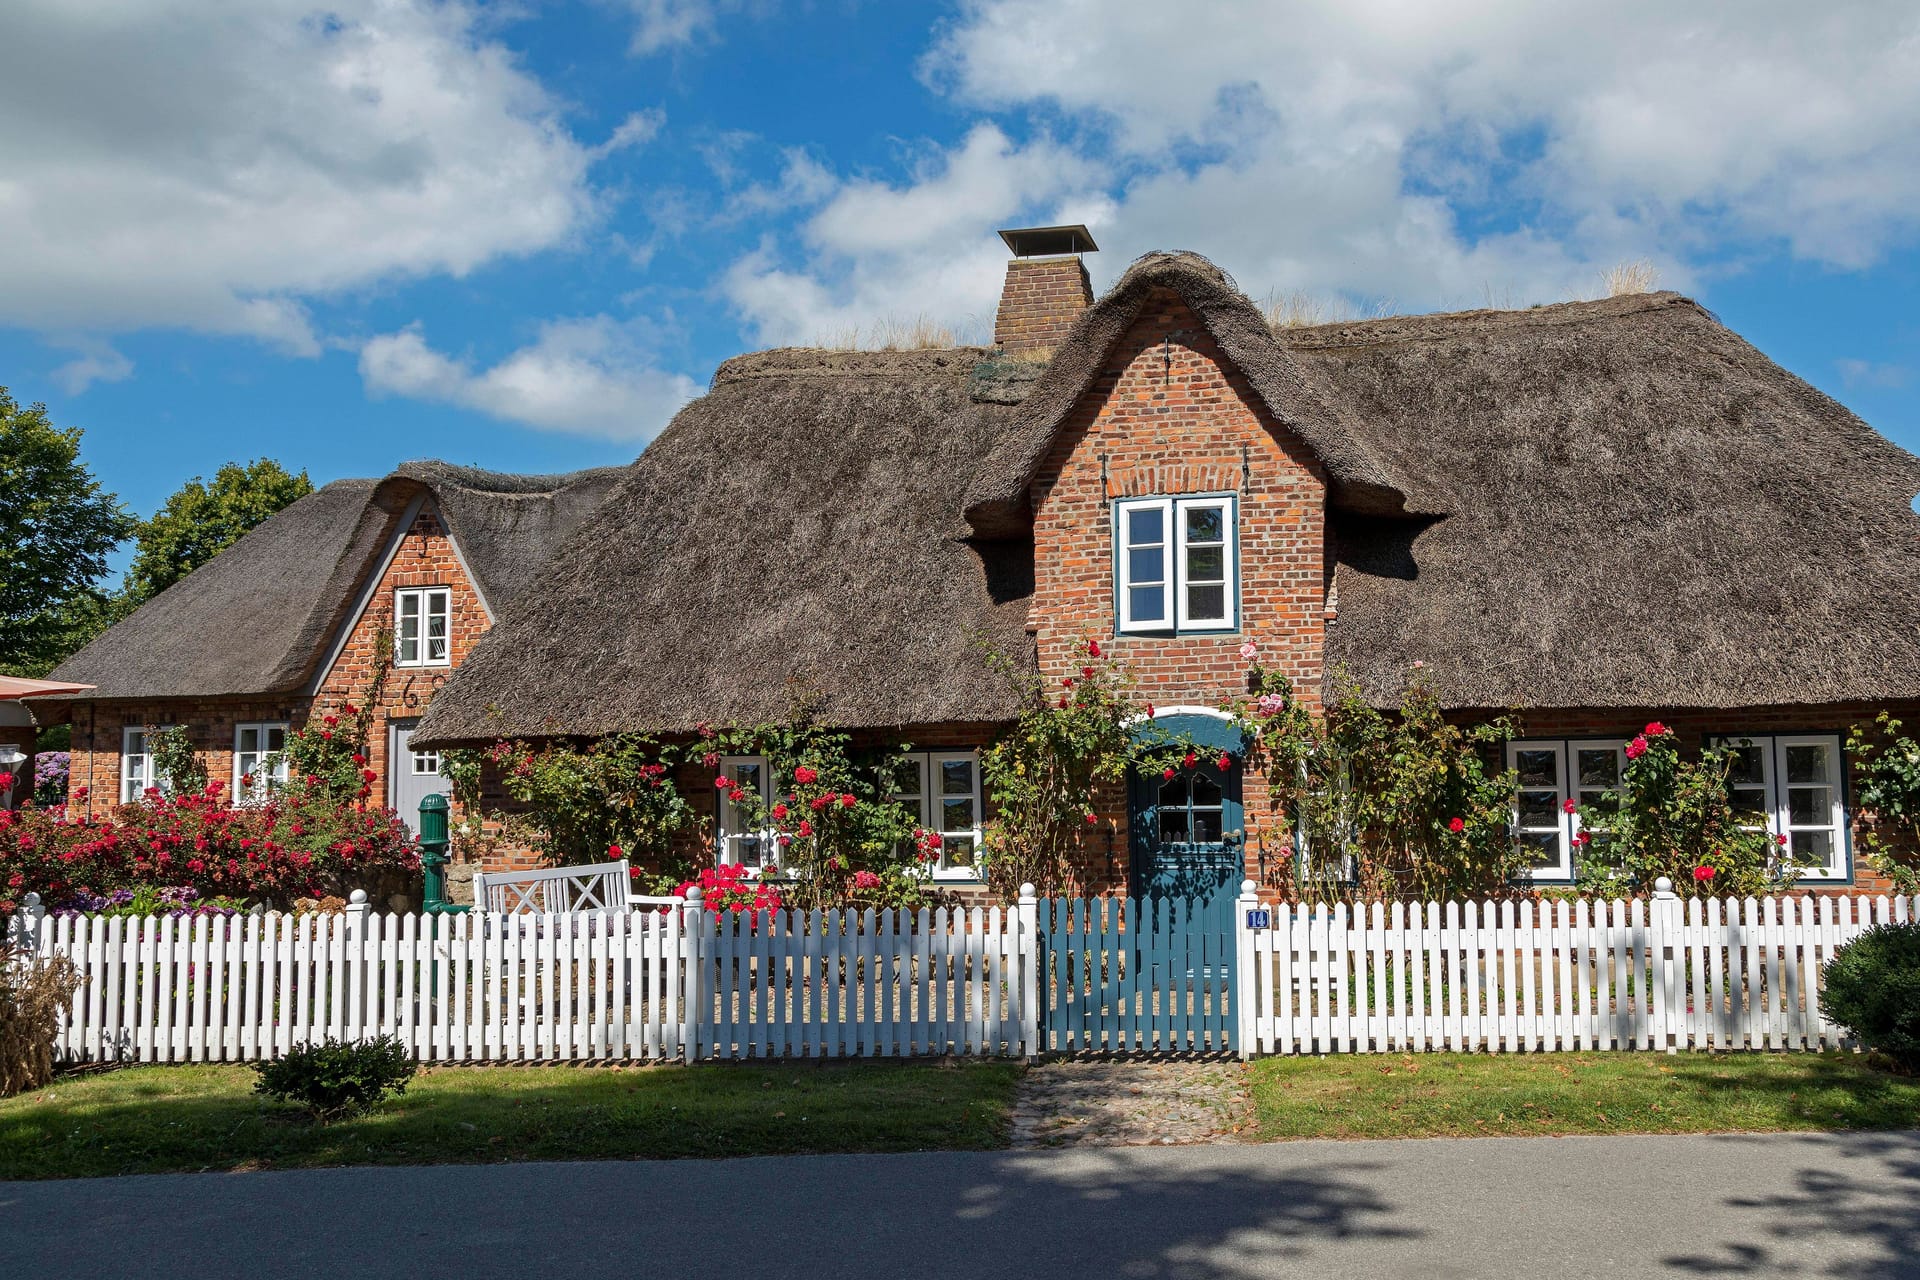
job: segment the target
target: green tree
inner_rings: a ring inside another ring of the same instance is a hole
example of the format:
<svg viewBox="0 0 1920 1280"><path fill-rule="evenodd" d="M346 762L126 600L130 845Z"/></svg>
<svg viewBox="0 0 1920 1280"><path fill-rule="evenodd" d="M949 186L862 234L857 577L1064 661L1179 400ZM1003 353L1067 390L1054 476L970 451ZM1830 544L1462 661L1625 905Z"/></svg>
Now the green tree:
<svg viewBox="0 0 1920 1280"><path fill-rule="evenodd" d="M94 585L106 570L106 557L135 523L114 495L102 489L79 455L81 431L54 427L43 404L23 408L0 387L0 671L27 676L43 674L73 650L75 637L87 629L86 617L105 599Z"/></svg>
<svg viewBox="0 0 1920 1280"><path fill-rule="evenodd" d="M210 484L197 476L171 495L151 519L140 522L134 532L138 547L124 583L122 613L147 601L216 556L265 519L313 491L305 470L292 475L273 459L260 459L244 466L231 462L219 468Z"/></svg>

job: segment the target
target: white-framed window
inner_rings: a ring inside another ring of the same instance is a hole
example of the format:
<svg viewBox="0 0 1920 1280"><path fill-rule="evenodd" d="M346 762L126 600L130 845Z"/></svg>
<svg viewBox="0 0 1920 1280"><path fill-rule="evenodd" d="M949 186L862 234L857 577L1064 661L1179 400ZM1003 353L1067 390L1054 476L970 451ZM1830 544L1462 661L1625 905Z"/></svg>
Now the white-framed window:
<svg viewBox="0 0 1920 1280"><path fill-rule="evenodd" d="M941 836L941 846L928 871L937 879L970 880L979 878L977 861L982 822L981 779L977 752L970 749L909 753L902 757L893 798L917 814L918 825Z"/></svg>
<svg viewBox="0 0 1920 1280"><path fill-rule="evenodd" d="M1232 631L1237 625L1237 504L1231 495L1185 498L1145 498L1116 501L1114 545L1118 628L1121 632Z"/></svg>
<svg viewBox="0 0 1920 1280"><path fill-rule="evenodd" d="M409 749L407 767L412 776L438 776L441 772L441 755L439 749L435 748Z"/></svg>
<svg viewBox="0 0 1920 1280"><path fill-rule="evenodd" d="M1579 814L1566 812L1568 800L1602 815L1618 804L1625 764L1625 741L1620 739L1520 740L1506 744L1506 766L1517 774L1512 819L1516 841L1529 852L1529 878L1540 883L1571 882L1575 876L1575 839L1584 828ZM1590 840L1604 841L1606 828L1601 824L1588 832Z"/></svg>
<svg viewBox="0 0 1920 1280"><path fill-rule="evenodd" d="M144 726L128 726L123 729L121 760L120 797L121 803L129 803L140 798L146 789L155 785L152 758Z"/></svg>
<svg viewBox="0 0 1920 1280"><path fill-rule="evenodd" d="M263 798L271 789L286 784L289 766L284 757L275 761L270 771L264 771L268 757L284 750L288 726L285 722L256 722L236 724L233 757L232 795L237 800ZM251 785L242 780L251 778Z"/></svg>
<svg viewBox="0 0 1920 1280"><path fill-rule="evenodd" d="M1784 835L1793 854L1814 864L1799 877L1808 881L1845 881L1848 877L1847 826L1840 738L1837 734L1795 734L1766 736L1728 735L1716 741L1733 755L1727 784L1736 808L1754 827L1762 826L1775 837Z"/></svg>
<svg viewBox="0 0 1920 1280"><path fill-rule="evenodd" d="M718 864L738 863L755 875L776 869L779 859L778 832L771 827L758 825L755 815L764 812L766 797L772 794L772 779L767 759L757 756L729 756L722 759L719 772L746 793L739 802L731 799L731 788L719 789L716 857Z"/></svg>
<svg viewBox="0 0 1920 1280"><path fill-rule="evenodd" d="M450 589L445 587L400 588L395 594L394 619L394 664L403 667L450 665Z"/></svg>

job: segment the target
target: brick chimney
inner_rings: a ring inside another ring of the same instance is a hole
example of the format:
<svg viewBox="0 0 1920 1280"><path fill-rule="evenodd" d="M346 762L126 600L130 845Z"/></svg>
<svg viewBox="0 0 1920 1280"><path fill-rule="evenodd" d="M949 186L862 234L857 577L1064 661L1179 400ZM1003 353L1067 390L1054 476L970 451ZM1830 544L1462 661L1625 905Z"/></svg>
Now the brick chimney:
<svg viewBox="0 0 1920 1280"><path fill-rule="evenodd" d="M1080 254L1098 250L1086 227L1072 226L1002 230L1000 236L1014 255L1008 265L994 330L994 343L1009 353L1050 350L1062 342L1076 320L1093 302L1091 283Z"/></svg>

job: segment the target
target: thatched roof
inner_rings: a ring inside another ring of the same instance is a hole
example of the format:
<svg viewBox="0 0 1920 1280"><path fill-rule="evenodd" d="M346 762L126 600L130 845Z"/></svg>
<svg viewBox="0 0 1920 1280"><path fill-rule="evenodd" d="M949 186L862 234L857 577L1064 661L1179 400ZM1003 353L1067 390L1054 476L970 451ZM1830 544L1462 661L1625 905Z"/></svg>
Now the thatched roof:
<svg viewBox="0 0 1920 1280"><path fill-rule="evenodd" d="M1012 410L971 396L971 379L987 352L962 349L927 352L770 351L722 364L709 394L684 408L531 590L481 642L430 707L417 741L482 739L498 735L593 735L626 729L687 730L702 721L755 723L780 719L803 690L837 725L871 727L1005 719L1015 710L1010 691L981 666L980 640L1015 654L1026 651L1025 603L1031 592L1031 544L976 542L962 517L962 496L984 457L1006 433Z"/></svg>
<svg viewBox="0 0 1920 1280"><path fill-rule="evenodd" d="M497 613L521 595L552 551L599 503L625 469L605 468L557 476L504 475L435 462L413 462L380 480L350 479L330 483L263 522L220 555L145 604L60 666L53 677L96 685L84 698L173 697L286 693L306 687L415 498L426 493L440 511L488 605Z"/></svg>
<svg viewBox="0 0 1920 1280"><path fill-rule="evenodd" d="M967 517L977 532L999 536L1023 530L1029 521L1028 490L1059 430L1099 375L1113 346L1124 336L1157 289L1178 293L1239 368L1277 421L1303 439L1328 472L1335 506L1388 513L1400 509L1400 489L1356 425L1346 418L1338 396L1276 341L1263 315L1218 267L1196 253L1151 253L1136 261L1106 295L1082 315L1020 406L1013 429L983 467L967 494Z"/></svg>
<svg viewBox="0 0 1920 1280"><path fill-rule="evenodd" d="M1724 707L1920 697L1920 521L1909 505L1920 488L1920 460L1888 442L1847 410L1767 359L1690 299L1664 293L1507 312L1473 312L1284 331L1281 345L1338 390L1351 421L1364 425L1368 444L1405 486L1410 510L1445 514L1427 522L1334 516L1338 618L1328 631L1328 663L1346 665L1378 699L1390 700L1418 659L1448 705L1459 707Z"/></svg>
<svg viewBox="0 0 1920 1280"><path fill-rule="evenodd" d="M766 352L722 365L709 395L686 407L433 702L420 741L685 730L702 721L778 719L795 685L816 690L829 720L853 728L1003 720L1015 711L1006 687L983 670L973 638L1029 654L1022 625L1033 574L1025 488L1061 421L1153 287L1185 296L1276 415L1313 448L1330 477L1338 617L1329 629L1328 664L1352 670L1377 700L1392 702L1418 660L1453 707L1708 707L1920 697L1920 526L1908 503L1920 486L1920 462L1754 350L1694 303L1668 293L1510 312L1464 313L1271 332L1220 272L1190 255L1153 255L1134 267L1041 373L975 349L911 353Z"/></svg>

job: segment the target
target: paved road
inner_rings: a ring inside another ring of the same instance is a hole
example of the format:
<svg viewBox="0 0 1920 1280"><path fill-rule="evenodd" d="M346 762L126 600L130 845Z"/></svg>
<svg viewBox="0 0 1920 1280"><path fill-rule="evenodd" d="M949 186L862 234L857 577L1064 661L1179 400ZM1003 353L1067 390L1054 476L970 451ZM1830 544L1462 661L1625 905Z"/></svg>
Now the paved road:
<svg viewBox="0 0 1920 1280"><path fill-rule="evenodd" d="M1508 1139L1087 1149L1040 1152L338 1170L0 1184L0 1268L36 1280L70 1277L407 1277L636 1276L827 1280L836 1276L1048 1280L1054 1277L1523 1276L1544 1280L1651 1275L1920 1276L1920 1132L1881 1135Z"/></svg>

